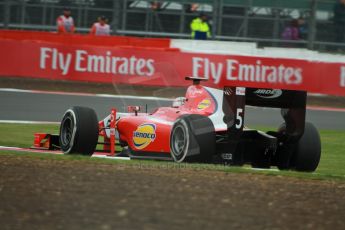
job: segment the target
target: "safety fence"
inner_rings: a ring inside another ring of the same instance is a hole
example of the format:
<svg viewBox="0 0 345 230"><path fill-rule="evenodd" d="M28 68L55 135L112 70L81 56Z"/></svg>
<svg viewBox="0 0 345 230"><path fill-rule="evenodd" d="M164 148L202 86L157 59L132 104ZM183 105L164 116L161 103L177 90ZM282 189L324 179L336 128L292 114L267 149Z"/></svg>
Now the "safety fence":
<svg viewBox="0 0 345 230"><path fill-rule="evenodd" d="M334 15L333 11L336 0L200 0L167 0L163 1L141 0L118 0L114 1L108 0L0 0L0 28L12 29L56 31L56 19L62 12L65 5L70 7L79 33L87 33L92 25L100 15L106 16L109 20L113 33L119 35L130 35L151 37L190 38L190 22L201 12L206 13L209 17L212 30L212 40L228 40L256 42L261 46L286 46L286 42L292 47L306 47L310 49L336 52L340 52L345 46L343 41L337 41L338 32L334 22ZM284 41L281 37L283 31L290 24L292 19L300 17L304 19L303 33L298 41ZM199 6L193 11L190 7L194 2ZM153 9L152 4L159 1L159 7Z"/></svg>
<svg viewBox="0 0 345 230"><path fill-rule="evenodd" d="M319 54L309 53L305 50L298 50L305 53L304 58L299 55L273 55L274 52L265 52L254 47L251 52L241 54L230 51L241 46L241 43L230 44L226 42L216 42L218 43L184 40L123 37L112 36L108 37L95 37L84 35L64 35L42 32L37 33L20 31L0 31L0 76L11 76L31 78L42 78L54 80L99 82L117 84L125 84L159 86L185 86L189 83L183 79L187 76L203 77L210 80L204 84L215 87L236 86L305 90L316 93L345 96L345 61L343 56L329 55L325 57ZM282 49L281 53L288 54L288 49ZM216 46L219 48L212 51L212 46Z"/></svg>

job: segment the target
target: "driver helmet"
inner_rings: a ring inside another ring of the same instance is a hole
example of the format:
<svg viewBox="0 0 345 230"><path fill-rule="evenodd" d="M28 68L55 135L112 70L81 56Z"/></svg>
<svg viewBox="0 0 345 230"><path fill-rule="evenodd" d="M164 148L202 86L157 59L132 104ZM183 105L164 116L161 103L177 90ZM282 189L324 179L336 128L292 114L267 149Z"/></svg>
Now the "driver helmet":
<svg viewBox="0 0 345 230"><path fill-rule="evenodd" d="M177 108L185 104L186 98L184 97L178 97L174 99L172 106L173 108Z"/></svg>

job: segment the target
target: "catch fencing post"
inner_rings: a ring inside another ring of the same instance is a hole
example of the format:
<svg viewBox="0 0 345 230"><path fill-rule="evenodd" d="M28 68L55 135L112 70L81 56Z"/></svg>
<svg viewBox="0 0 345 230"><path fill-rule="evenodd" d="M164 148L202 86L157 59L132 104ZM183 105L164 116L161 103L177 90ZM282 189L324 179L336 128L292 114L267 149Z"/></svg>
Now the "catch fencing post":
<svg viewBox="0 0 345 230"><path fill-rule="evenodd" d="M216 38L217 28L218 18L219 4L219 0L214 0L213 3L213 7L212 24L212 31L211 35L212 39L215 39Z"/></svg>
<svg viewBox="0 0 345 230"><path fill-rule="evenodd" d="M4 3L4 28L6 28L7 29L9 25L10 17L10 0L5 0Z"/></svg>
<svg viewBox="0 0 345 230"><path fill-rule="evenodd" d="M312 0L311 3L311 8L309 24L309 28L308 43L308 49L314 49L314 44L316 36L316 16L317 4L317 0Z"/></svg>

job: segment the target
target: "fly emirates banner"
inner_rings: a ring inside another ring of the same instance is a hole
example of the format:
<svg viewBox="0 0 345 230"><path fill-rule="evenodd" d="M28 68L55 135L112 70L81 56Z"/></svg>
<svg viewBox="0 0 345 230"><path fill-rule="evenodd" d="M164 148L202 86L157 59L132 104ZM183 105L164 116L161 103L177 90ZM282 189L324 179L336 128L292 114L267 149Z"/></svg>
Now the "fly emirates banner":
<svg viewBox="0 0 345 230"><path fill-rule="evenodd" d="M9 76L35 78L42 78L56 80L84 81L119 84L129 84L159 86L184 86L191 84L183 79L187 76L201 77L209 79L205 85L221 88L225 86L237 86L267 88L277 88L297 90L305 90L316 93L345 96L345 63L332 63L290 59L247 56L221 55L190 53L181 52L176 49L158 49L122 47L124 48L111 47L81 46L44 42L7 40L3 38L0 42L1 51L0 56L0 76Z"/></svg>

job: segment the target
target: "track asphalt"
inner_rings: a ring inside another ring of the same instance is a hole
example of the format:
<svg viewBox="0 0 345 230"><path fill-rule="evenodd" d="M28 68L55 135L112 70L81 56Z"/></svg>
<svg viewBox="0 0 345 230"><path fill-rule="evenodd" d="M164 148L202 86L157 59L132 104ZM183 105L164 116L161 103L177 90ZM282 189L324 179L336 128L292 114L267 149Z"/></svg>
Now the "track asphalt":
<svg viewBox="0 0 345 230"><path fill-rule="evenodd" d="M18 90L14 90L0 89L0 120L29 121L38 121L59 122L67 109L72 106L76 105L90 107L96 110L99 119L101 119L109 114L110 108L114 107L120 112L126 112L127 105L141 105L145 111L146 104L148 111L152 111L156 107L171 105L171 101L166 99L126 96L98 95L86 94L71 94L61 93ZM345 130L345 111L329 111L322 109L307 109L307 121L314 123L319 129ZM248 107L246 109L245 122L246 126L261 125L277 127L284 121L280 115L280 109Z"/></svg>

